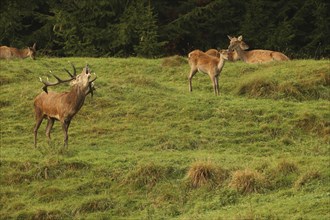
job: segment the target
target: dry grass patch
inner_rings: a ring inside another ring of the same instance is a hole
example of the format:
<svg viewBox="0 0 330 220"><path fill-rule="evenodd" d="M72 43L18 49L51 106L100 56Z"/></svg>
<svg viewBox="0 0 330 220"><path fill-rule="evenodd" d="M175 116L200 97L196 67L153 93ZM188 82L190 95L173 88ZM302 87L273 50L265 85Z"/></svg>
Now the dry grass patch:
<svg viewBox="0 0 330 220"><path fill-rule="evenodd" d="M163 67L174 67L179 66L185 64L189 63L188 62L187 59L181 56L175 55L176 56L167 57L163 59L162 64Z"/></svg>
<svg viewBox="0 0 330 220"><path fill-rule="evenodd" d="M201 161L199 161L192 164L188 171L187 178L189 182L190 186L194 187L195 188L200 187L205 185L214 186L221 184L227 177L228 176L228 172L220 167L215 165L214 163L207 161L208 162Z"/></svg>
<svg viewBox="0 0 330 220"><path fill-rule="evenodd" d="M240 95L246 95L250 97L268 97L272 95L276 90L277 86L277 82L267 78L258 76L258 77L253 78L250 80L244 82L239 85L237 94Z"/></svg>
<svg viewBox="0 0 330 220"><path fill-rule="evenodd" d="M167 172L169 172L165 169L166 168L159 165L157 165L153 163L150 163L146 164L142 164L137 166L134 170L130 172L124 182L127 183L133 184L134 186L138 188L146 186L147 188L151 188L156 185L159 181L165 177Z"/></svg>
<svg viewBox="0 0 330 220"><path fill-rule="evenodd" d="M17 219L23 219L40 220L38 219L45 220L54 220L63 219L63 217L62 213L58 210L35 210L37 211L28 212L24 212L20 213L17 217Z"/></svg>
<svg viewBox="0 0 330 220"><path fill-rule="evenodd" d="M330 131L330 121L326 121L321 118L318 116L312 113L303 113L296 121L296 127L306 132L309 132L314 133L325 139L325 141L329 141Z"/></svg>
<svg viewBox="0 0 330 220"><path fill-rule="evenodd" d="M313 180L320 179L321 176L319 172L317 171L310 171L308 172L307 172L303 174L298 178L294 184L294 188L299 189L305 185Z"/></svg>
<svg viewBox="0 0 330 220"><path fill-rule="evenodd" d="M107 198L101 198L97 199L91 199L88 201L83 203L77 208L73 211L74 216L75 215L79 215L81 213L85 213L101 211L105 211L113 208L114 207L114 203L111 199Z"/></svg>
<svg viewBox="0 0 330 220"><path fill-rule="evenodd" d="M297 165L293 162L289 162L285 160L284 160L280 162L279 162L277 166L276 171L278 171L278 172L286 175L292 173L297 173L298 171L299 170Z"/></svg>
<svg viewBox="0 0 330 220"><path fill-rule="evenodd" d="M268 184L266 179L263 174L260 173L256 171L248 170L250 169L244 169L246 170L241 170L235 171L232 175L232 177L229 186L235 189L239 192L243 194L251 193L256 192L262 192Z"/></svg>

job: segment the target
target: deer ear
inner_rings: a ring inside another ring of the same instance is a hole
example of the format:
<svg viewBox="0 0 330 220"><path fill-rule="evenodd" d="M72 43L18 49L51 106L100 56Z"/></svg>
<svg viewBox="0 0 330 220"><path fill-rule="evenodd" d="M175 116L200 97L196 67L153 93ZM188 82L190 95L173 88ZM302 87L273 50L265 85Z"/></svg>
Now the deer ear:
<svg viewBox="0 0 330 220"><path fill-rule="evenodd" d="M232 37L228 35L227 36L229 39L230 41L232 38Z"/></svg>
<svg viewBox="0 0 330 220"><path fill-rule="evenodd" d="M239 41L242 41L243 38L241 34L238 38Z"/></svg>
<svg viewBox="0 0 330 220"><path fill-rule="evenodd" d="M36 43L34 43L32 48L35 50L36 50Z"/></svg>

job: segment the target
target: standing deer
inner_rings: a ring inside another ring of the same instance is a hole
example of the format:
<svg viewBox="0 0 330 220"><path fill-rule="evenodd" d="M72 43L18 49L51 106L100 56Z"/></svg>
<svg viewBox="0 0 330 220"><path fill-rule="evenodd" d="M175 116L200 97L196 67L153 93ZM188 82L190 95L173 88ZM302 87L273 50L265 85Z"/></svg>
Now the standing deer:
<svg viewBox="0 0 330 220"><path fill-rule="evenodd" d="M219 77L225 62L225 60L228 60L228 51L226 50L221 50L219 54L220 54L218 59L218 57L211 56L199 50L195 50L188 54L188 59L191 70L190 69L189 82L189 91L192 92L192 79L195 74L199 71L208 74L212 82L214 90L215 95L219 95L219 90L218 77Z"/></svg>
<svg viewBox="0 0 330 220"><path fill-rule="evenodd" d="M237 38L228 36L230 40L230 44L228 48L230 52L232 50L236 51L241 60L242 60L247 63L264 63L272 61L288 61L289 59L287 56L280 52L267 50L258 50L244 51L240 46L240 45L245 42L242 41L243 37L241 35Z"/></svg>
<svg viewBox="0 0 330 220"><path fill-rule="evenodd" d="M29 57L30 57L34 60L35 60L36 52L36 43L34 43L32 47L28 47L24 49L19 49L11 47L4 46L0 46L0 59L10 59L19 58L23 59Z"/></svg>
<svg viewBox="0 0 330 220"><path fill-rule="evenodd" d="M76 68L72 65L74 72L72 75L67 69L66 71L70 76L70 78L65 80L61 79L55 75L54 76L58 81L53 83L39 79L44 85L43 89L44 91L35 98L34 102L34 106L36 123L34 129L34 142L35 148L37 145L37 131L45 117L48 121L46 129L46 134L48 138L48 141L50 141L50 133L53 126L55 120L59 120L61 122L64 133L64 147L68 147L68 129L71 121L75 114L80 110L84 103L85 98L90 92L93 96L93 81L95 81L97 77L92 80L90 80L91 75L90 70L86 64L86 66L79 75L76 75ZM66 82L71 82L71 90L68 92L57 93L55 92L48 92L47 87L50 86L54 86Z"/></svg>

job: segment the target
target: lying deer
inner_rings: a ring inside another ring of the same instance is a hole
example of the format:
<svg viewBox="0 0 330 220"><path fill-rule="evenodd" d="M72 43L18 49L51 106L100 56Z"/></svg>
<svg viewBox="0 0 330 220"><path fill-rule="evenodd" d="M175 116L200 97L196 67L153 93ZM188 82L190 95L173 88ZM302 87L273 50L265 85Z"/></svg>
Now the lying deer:
<svg viewBox="0 0 330 220"><path fill-rule="evenodd" d="M19 49L11 47L4 46L0 46L0 59L10 59L19 58L23 59L29 57L31 57L34 61L36 54L36 43L34 43L32 47L28 47L24 49Z"/></svg>
<svg viewBox="0 0 330 220"><path fill-rule="evenodd" d="M219 77L225 62L225 60L228 60L228 51L226 50L221 50L219 53L219 58L217 57L211 56L199 50L195 50L188 54L188 59L191 70L190 69L189 82L189 90L191 93L192 89L192 79L195 74L199 71L208 74L212 82L214 90L215 95L219 95L219 90L218 77Z"/></svg>
<svg viewBox="0 0 330 220"><path fill-rule="evenodd" d="M70 77L69 79L63 80L55 75L54 76L58 81L53 83L39 79L44 85L43 89L44 91L35 98L34 102L34 106L36 123L34 129L34 142L35 148L37 145L37 132L44 118L48 120L46 130L46 134L48 138L48 141L50 141L50 133L53 126L55 120L61 121L64 134L64 146L67 147L68 145L68 129L71 121L75 114L80 110L84 103L85 97L90 93L93 95L94 86L93 88L93 81L95 81L97 77L92 80L90 80L91 75L90 70L87 65L79 75L76 75L76 68L72 64L74 71L73 75L67 70L66 70ZM48 86L54 86L66 82L71 82L72 89L68 92L57 93L55 92L48 92Z"/></svg>
<svg viewBox="0 0 330 220"><path fill-rule="evenodd" d="M235 50L231 50L233 51L228 51L228 61L233 62L240 60L240 58ZM220 55L220 52L218 50L214 49L210 49L205 52L205 53L211 56L218 57L219 59ZM247 44L246 44L242 41L240 45L241 49L244 50L250 49L249 48Z"/></svg>
<svg viewBox="0 0 330 220"><path fill-rule="evenodd" d="M228 46L229 51L236 51L240 59L247 63L264 63L272 61L288 61L289 59L287 56L280 52L267 50L258 50L244 51L240 46L240 45L245 42L242 41L243 37L241 35L237 38L228 36L229 40L230 38L230 43L229 48Z"/></svg>

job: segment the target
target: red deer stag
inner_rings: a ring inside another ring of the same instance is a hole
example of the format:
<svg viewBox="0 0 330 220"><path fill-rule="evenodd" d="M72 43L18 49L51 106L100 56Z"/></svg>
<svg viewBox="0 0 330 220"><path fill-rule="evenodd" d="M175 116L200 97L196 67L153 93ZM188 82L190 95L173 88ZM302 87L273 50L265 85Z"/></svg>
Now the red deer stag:
<svg viewBox="0 0 330 220"><path fill-rule="evenodd" d="M75 114L80 110L84 103L85 97L90 93L93 95L94 86L93 88L93 81L95 81L97 77L92 80L90 80L91 75L90 70L86 64L86 66L79 75L76 75L76 68L72 65L74 72L72 75L67 69L66 71L70 76L70 78L65 80L61 79L55 75L54 76L58 81L53 83L39 79L44 85L43 89L44 91L35 98L34 102L34 106L36 123L34 129L34 140L35 148L37 145L37 131L45 117L48 121L46 129L46 134L48 138L48 141L50 141L50 133L53 126L55 120L59 120L62 124L62 126L64 133L64 147L68 147L68 129L71 121ZM48 92L47 87L50 86L54 86L66 82L71 82L72 87L70 91L61 93L52 92Z"/></svg>
<svg viewBox="0 0 330 220"><path fill-rule="evenodd" d="M219 58L212 56L209 55L199 50L195 50L188 54L188 59L191 70L190 69L189 82L189 90L191 93L192 89L192 79L195 74L199 71L208 74L212 82L214 90L215 95L219 95L219 90L218 77L219 77L225 62L225 60L228 60L228 54L227 50L222 50L221 49Z"/></svg>
<svg viewBox="0 0 330 220"><path fill-rule="evenodd" d="M36 54L36 43L34 43L32 47L28 47L24 49L19 49L11 47L4 46L0 46L0 59L10 59L19 58L23 59L29 57L31 57L34 61Z"/></svg>
<svg viewBox="0 0 330 220"><path fill-rule="evenodd" d="M228 36L230 40L230 44L228 48L230 52L232 50L236 51L240 59L247 63L264 63L272 61L288 61L289 59L287 56L280 52L267 50L258 50L244 51L240 46L240 45L245 42L242 41L243 37L241 35L237 38Z"/></svg>

